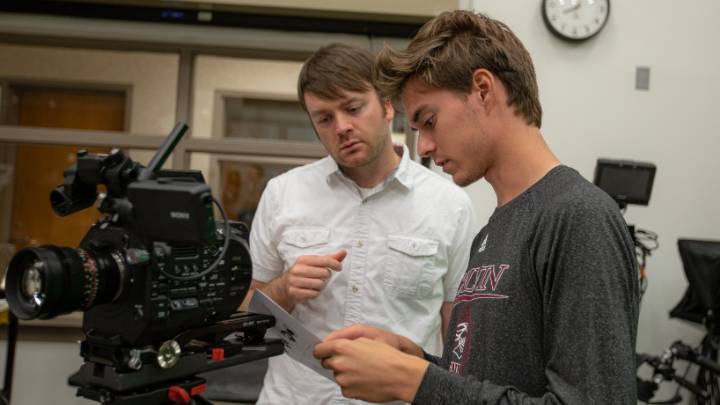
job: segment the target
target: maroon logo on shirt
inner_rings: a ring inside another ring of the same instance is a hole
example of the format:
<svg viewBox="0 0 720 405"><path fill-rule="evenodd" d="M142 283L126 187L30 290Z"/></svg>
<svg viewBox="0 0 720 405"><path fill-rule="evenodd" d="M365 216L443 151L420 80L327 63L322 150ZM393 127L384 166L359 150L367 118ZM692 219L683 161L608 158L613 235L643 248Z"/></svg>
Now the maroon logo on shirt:
<svg viewBox="0 0 720 405"><path fill-rule="evenodd" d="M479 299L507 299L507 295L495 293L496 289L498 288L503 275L511 266L507 264L500 264L498 265L485 265L469 269L466 273L459 286L455 302L462 302L473 301Z"/></svg>
<svg viewBox="0 0 720 405"><path fill-rule="evenodd" d="M455 320L456 322L452 348L451 350L450 361L448 368L450 372L462 375L468 362L472 341L471 337L472 333L472 324L471 309L468 305L458 309Z"/></svg>

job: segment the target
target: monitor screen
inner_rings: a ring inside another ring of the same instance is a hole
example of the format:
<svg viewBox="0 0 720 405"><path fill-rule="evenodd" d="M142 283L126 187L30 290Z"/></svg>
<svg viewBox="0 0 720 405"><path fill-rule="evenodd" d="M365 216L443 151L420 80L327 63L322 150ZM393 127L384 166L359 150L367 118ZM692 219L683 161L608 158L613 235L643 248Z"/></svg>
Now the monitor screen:
<svg viewBox="0 0 720 405"><path fill-rule="evenodd" d="M599 159L596 166L594 183L606 192L621 205L630 204L647 205L650 199L656 167L654 164L643 162L603 159Z"/></svg>

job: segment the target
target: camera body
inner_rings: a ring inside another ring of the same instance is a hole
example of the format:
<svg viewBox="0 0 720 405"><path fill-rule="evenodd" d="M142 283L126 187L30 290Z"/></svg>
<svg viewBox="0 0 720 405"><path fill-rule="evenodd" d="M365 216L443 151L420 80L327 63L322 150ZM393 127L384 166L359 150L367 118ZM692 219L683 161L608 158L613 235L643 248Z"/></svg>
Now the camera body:
<svg viewBox="0 0 720 405"><path fill-rule="evenodd" d="M246 243L248 230L240 224L230 224L229 247L217 268L204 276L191 280L171 279L159 269L171 275L190 277L209 267L221 249L223 235L219 235L219 241L203 245L174 245L161 241L146 241L138 240L124 229L99 223L93 226L80 244L80 248L96 257L104 256L126 267L120 274L119 286L113 299L106 303L93 306L85 312L83 319L83 329L86 336L124 345L139 346L170 338L187 329L213 324L226 319L237 310L249 287L251 276L251 265ZM218 234L223 230L219 227Z"/></svg>
<svg viewBox="0 0 720 405"><path fill-rule="evenodd" d="M68 215L97 203L98 210L105 215L90 228L77 248L48 245L22 249L11 259L6 274L5 289L11 312L20 319L47 319L77 310L83 311L83 333L80 350L85 362L68 382L79 387L78 395L105 403L124 403L137 400L138 391L148 401L168 396L163 387L172 382L202 381L195 374L279 354L283 351L281 341L264 339L265 330L275 325L274 317L237 311L251 285L252 267L248 244L248 229L243 223L230 222L199 171L159 170L188 127L178 124L145 168L116 149L109 154L90 154L85 151L77 152L77 163L64 171L64 183L50 193L50 202L57 215ZM225 221L215 223L213 203L217 205ZM255 350L244 350L247 345L255 346ZM104 192L98 193L98 185L104 186Z"/></svg>
<svg viewBox="0 0 720 405"><path fill-rule="evenodd" d="M94 224L82 240L78 249L49 246L24 249L14 256L10 263L7 277L8 297L12 310L20 319L49 318L78 309L84 309L83 328L86 336L120 345L138 346L169 338L186 329L214 323L226 319L237 310L248 290L251 279L251 265L247 242L247 228L241 223L227 224L227 235L223 226L214 223L210 190L199 172L162 171L156 179L141 180L130 177L127 185L116 190L116 195L104 197L100 207L110 215ZM83 159L94 159L98 156L79 153L77 167L65 173L70 182L52 192L63 196L71 202L82 176L77 175L77 168L83 165ZM216 259L220 259L214 268L206 272ZM65 212L75 212L65 205ZM115 151L113 160L122 152ZM34 271L40 274L33 276L27 274Z"/></svg>

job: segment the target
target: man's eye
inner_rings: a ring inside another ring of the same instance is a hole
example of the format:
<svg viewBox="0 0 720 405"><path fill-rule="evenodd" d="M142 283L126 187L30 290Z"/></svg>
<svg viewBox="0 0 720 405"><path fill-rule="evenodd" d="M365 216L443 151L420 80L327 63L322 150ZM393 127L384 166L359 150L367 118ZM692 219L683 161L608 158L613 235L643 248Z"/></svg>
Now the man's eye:
<svg viewBox="0 0 720 405"><path fill-rule="evenodd" d="M434 124L434 116L430 116L424 123L423 126L426 128L432 128Z"/></svg>
<svg viewBox="0 0 720 405"><path fill-rule="evenodd" d="M360 111L361 107L359 106L352 106L348 107L347 111L352 114L356 114Z"/></svg>

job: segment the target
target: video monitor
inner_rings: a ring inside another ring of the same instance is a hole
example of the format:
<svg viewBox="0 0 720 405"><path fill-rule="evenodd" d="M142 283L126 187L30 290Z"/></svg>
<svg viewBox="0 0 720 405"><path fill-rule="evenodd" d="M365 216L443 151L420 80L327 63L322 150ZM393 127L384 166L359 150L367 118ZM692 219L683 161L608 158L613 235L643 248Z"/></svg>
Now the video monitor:
<svg viewBox="0 0 720 405"><path fill-rule="evenodd" d="M702 324L706 322L708 316L716 316L720 307L720 241L706 240L678 239L678 247L685 274L688 281L688 287L682 299L670 313L671 316Z"/></svg>
<svg viewBox="0 0 720 405"><path fill-rule="evenodd" d="M601 188L622 206L629 204L644 205L648 205L650 199L656 168L653 163L622 160L598 159L595 171L594 184Z"/></svg>

